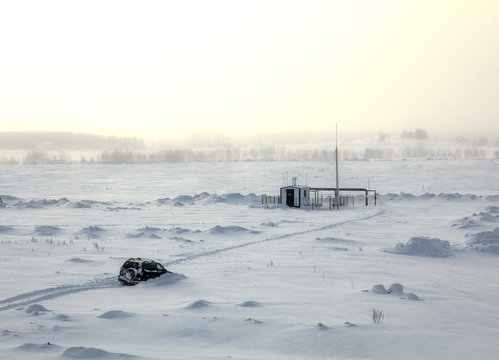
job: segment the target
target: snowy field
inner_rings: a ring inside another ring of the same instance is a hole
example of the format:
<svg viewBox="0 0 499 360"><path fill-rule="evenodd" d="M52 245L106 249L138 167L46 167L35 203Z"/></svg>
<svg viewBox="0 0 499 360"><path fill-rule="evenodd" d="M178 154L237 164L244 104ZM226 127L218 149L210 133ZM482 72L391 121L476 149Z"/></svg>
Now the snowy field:
<svg viewBox="0 0 499 360"><path fill-rule="evenodd" d="M400 161L354 161L341 163L340 187L371 187L387 197L386 206L361 206L361 201L337 211L293 209L279 206L261 207L260 194L277 195L280 187L297 175L299 184L314 186L334 186L334 166L328 163L258 162L149 165L126 165L0 166L0 254L0 359L419 359L499 359L499 289L497 279L499 267L499 159L439 160L428 159ZM139 256L159 261L174 273L130 287L121 286L117 280L118 269L127 258ZM373 322L373 310L383 315Z"/></svg>

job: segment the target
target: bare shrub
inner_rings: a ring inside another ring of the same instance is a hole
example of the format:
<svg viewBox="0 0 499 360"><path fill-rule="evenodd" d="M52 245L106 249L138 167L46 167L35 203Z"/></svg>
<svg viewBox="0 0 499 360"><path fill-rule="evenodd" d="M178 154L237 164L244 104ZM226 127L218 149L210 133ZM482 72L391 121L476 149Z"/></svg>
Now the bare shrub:
<svg viewBox="0 0 499 360"><path fill-rule="evenodd" d="M373 323L377 324L381 324L383 322L384 318L384 312L381 310L379 310L373 309L372 317L373 321Z"/></svg>

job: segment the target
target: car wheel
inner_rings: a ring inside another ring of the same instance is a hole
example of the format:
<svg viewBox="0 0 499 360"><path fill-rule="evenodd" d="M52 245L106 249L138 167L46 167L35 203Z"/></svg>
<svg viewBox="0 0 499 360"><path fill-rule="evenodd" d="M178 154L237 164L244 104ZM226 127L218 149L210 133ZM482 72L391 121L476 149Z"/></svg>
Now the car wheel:
<svg viewBox="0 0 499 360"><path fill-rule="evenodd" d="M137 270L134 268L129 268L125 270L124 276L127 282L132 283L134 283L137 276Z"/></svg>

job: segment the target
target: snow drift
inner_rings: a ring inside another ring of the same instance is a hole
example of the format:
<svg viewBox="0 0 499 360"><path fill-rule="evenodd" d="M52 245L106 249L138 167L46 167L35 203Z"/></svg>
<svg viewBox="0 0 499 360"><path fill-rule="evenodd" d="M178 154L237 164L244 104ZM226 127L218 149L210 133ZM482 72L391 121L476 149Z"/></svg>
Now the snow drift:
<svg viewBox="0 0 499 360"><path fill-rule="evenodd" d="M405 244L400 243L393 247L384 250L389 253L406 255L419 256L446 257L454 255L450 247L450 243L447 241L441 240L437 238L423 237L413 237Z"/></svg>
<svg viewBox="0 0 499 360"><path fill-rule="evenodd" d="M492 231L487 231L481 232L474 234L469 234L466 236L468 239L468 244L470 248L483 252L491 253L495 254L499 254L499 226Z"/></svg>

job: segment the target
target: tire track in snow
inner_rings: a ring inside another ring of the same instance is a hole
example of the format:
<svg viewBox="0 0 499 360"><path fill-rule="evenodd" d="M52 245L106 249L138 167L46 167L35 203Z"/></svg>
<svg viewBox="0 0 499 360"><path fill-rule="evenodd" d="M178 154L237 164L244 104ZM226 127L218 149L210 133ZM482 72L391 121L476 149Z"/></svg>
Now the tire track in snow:
<svg viewBox="0 0 499 360"><path fill-rule="evenodd" d="M121 286L118 282L116 276L95 280L82 284L64 285L23 293L6 299L0 300L0 312L15 308L20 307L55 298L80 292L98 289L112 288ZM367 220L383 214L386 210L379 210L374 214L362 217L347 220L315 228L297 232L285 234L245 243L203 252L172 261L164 264L166 267L195 259L225 252L232 250L263 243L311 233L330 229L339 226L355 222Z"/></svg>
<svg viewBox="0 0 499 360"><path fill-rule="evenodd" d="M202 257L209 256L215 254L249 246L259 244L266 242L279 240L300 235L303 235L319 231L327 230L335 227L359 221L367 220L378 216L383 214L386 210L379 210L374 214L362 217L343 221L327 225L312 229L291 233L276 236L268 238L231 246L219 249L212 250L188 256L166 263L165 262L165 266L175 265L183 262L196 259Z"/></svg>
<svg viewBox="0 0 499 360"><path fill-rule="evenodd" d="M120 286L116 282L116 277L104 278L106 279L92 281L84 284L68 285L64 285L38 290L17 295L0 301L0 312L14 308L32 304L38 302L52 299L58 297L84 291L105 288L110 288Z"/></svg>

